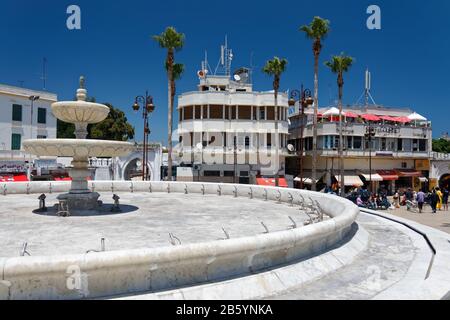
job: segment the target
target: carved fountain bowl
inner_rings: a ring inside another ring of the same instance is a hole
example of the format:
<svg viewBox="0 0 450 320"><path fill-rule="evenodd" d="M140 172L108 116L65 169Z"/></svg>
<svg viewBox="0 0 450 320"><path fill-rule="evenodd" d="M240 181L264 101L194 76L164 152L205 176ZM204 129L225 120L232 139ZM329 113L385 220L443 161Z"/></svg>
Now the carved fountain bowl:
<svg viewBox="0 0 450 320"><path fill-rule="evenodd" d="M55 117L65 122L72 123L90 123L88 124L97 123L102 121L108 116L110 109L106 106L101 104L82 101L67 101L62 102L57 102L52 104L52 110Z"/></svg>
<svg viewBox="0 0 450 320"><path fill-rule="evenodd" d="M26 152L39 156L49 156L72 157L114 157L127 154L133 151L134 147L134 143L116 141L100 140L74 139L32 139L23 141L23 146Z"/></svg>

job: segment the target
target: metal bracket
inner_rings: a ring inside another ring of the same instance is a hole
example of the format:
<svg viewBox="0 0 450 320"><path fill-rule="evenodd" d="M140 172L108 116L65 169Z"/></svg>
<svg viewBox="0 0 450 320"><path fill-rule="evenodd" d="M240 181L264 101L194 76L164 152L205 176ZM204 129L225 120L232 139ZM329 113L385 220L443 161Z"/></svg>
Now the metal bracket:
<svg viewBox="0 0 450 320"><path fill-rule="evenodd" d="M26 242L24 242L20 253L20 256L24 256L26 255L31 256L31 254L27 251L27 247L28 243Z"/></svg>
<svg viewBox="0 0 450 320"><path fill-rule="evenodd" d="M171 233L169 233L170 242L173 246L180 245L181 245L181 240L177 237Z"/></svg>
<svg viewBox="0 0 450 320"><path fill-rule="evenodd" d="M270 232L268 228L264 223L265 222L260 221L262 222L260 222L263 227L264 227L265 231L264 233L269 234L267 233L271 233Z"/></svg>

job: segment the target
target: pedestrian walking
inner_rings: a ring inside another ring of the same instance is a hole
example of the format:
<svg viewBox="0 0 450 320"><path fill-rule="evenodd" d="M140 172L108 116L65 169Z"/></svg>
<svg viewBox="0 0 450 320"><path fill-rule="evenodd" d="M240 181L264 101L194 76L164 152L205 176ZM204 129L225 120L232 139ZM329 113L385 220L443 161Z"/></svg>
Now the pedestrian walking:
<svg viewBox="0 0 450 320"><path fill-rule="evenodd" d="M418 205L419 213L422 213L423 207L425 200L425 194L422 189L417 193L416 200Z"/></svg>
<svg viewBox="0 0 450 320"><path fill-rule="evenodd" d="M449 194L449 190L446 188L444 188L443 191L443 207L445 211L448 211L448 204Z"/></svg>
<svg viewBox="0 0 450 320"><path fill-rule="evenodd" d="M438 197L437 192L436 194L436 189L433 189L430 198L430 203L432 210L432 211L435 215L437 209Z"/></svg>

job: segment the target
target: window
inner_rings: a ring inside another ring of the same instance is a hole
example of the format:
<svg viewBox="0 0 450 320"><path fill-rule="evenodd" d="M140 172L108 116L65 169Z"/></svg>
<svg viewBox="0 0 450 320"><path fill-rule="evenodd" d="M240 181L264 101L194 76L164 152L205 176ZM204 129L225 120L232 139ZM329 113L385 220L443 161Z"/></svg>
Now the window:
<svg viewBox="0 0 450 320"><path fill-rule="evenodd" d="M247 120L251 120L251 106L241 106L243 105L239 106L239 119Z"/></svg>
<svg viewBox="0 0 450 320"><path fill-rule="evenodd" d="M427 140L423 139L420 139L419 142L419 151L427 151Z"/></svg>
<svg viewBox="0 0 450 320"><path fill-rule="evenodd" d="M250 137L246 136L245 139L245 147L248 148L249 148L250 144Z"/></svg>
<svg viewBox="0 0 450 320"><path fill-rule="evenodd" d="M352 136L347 136L347 149L352 149Z"/></svg>
<svg viewBox="0 0 450 320"><path fill-rule="evenodd" d="M201 110L202 106L197 106L199 105L195 106L194 105L195 109L194 115L195 119L201 119Z"/></svg>
<svg viewBox="0 0 450 320"><path fill-rule="evenodd" d="M269 149L272 145L271 138L271 133L267 133L267 146Z"/></svg>
<svg viewBox="0 0 450 320"><path fill-rule="evenodd" d="M231 119L237 119L237 107L233 105L231 108Z"/></svg>
<svg viewBox="0 0 450 320"><path fill-rule="evenodd" d="M275 118L275 108L273 107L267 107L267 120L274 120Z"/></svg>
<svg viewBox="0 0 450 320"><path fill-rule="evenodd" d="M221 105L210 105L210 119L223 119L223 106Z"/></svg>
<svg viewBox="0 0 450 320"><path fill-rule="evenodd" d="M21 148L21 135L19 134L12 134L11 141L11 150L20 150Z"/></svg>
<svg viewBox="0 0 450 320"><path fill-rule="evenodd" d="M224 171L224 177L233 177L234 175L234 171Z"/></svg>
<svg viewBox="0 0 450 320"><path fill-rule="evenodd" d="M397 142L397 150L399 151L403 151L403 139L399 138Z"/></svg>
<svg viewBox="0 0 450 320"><path fill-rule="evenodd" d="M193 118L193 106L188 106L184 107L184 120L192 120Z"/></svg>
<svg viewBox="0 0 450 320"><path fill-rule="evenodd" d="M353 148L356 149L361 149L362 147L362 137L358 136L354 136L353 139Z"/></svg>
<svg viewBox="0 0 450 320"><path fill-rule="evenodd" d="M252 113L253 119L251 120L257 120L257 107L252 107L253 111Z"/></svg>
<svg viewBox="0 0 450 320"><path fill-rule="evenodd" d="M220 177L220 171L206 170L205 170L203 174L205 176L216 177Z"/></svg>
<svg viewBox="0 0 450 320"><path fill-rule="evenodd" d="M260 111L259 116L260 114L259 120L265 120L265 109L264 107L260 107L259 109Z"/></svg>
<svg viewBox="0 0 450 320"><path fill-rule="evenodd" d="M418 143L418 139L413 139L413 151L418 151L419 148Z"/></svg>
<svg viewBox="0 0 450 320"><path fill-rule="evenodd" d="M38 117L37 122L40 124L46 124L46 111L48 111L44 108L38 108Z"/></svg>
<svg viewBox="0 0 450 320"><path fill-rule="evenodd" d="M22 105L14 104L13 103L12 110L12 120L15 121L22 121Z"/></svg>

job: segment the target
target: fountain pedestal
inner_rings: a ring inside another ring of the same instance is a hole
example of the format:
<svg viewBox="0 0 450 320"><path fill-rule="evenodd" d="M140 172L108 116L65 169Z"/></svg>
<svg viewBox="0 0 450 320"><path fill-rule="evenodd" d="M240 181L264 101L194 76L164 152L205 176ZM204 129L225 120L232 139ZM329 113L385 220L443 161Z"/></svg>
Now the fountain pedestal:
<svg viewBox="0 0 450 320"><path fill-rule="evenodd" d="M70 169L69 174L72 179L71 188L69 193L58 195L57 200L66 200L70 211L86 211L97 210L99 205L99 200L100 194L96 192L92 192L88 187L87 177L90 176L90 170L88 167L88 157L76 157L72 162L73 168Z"/></svg>

